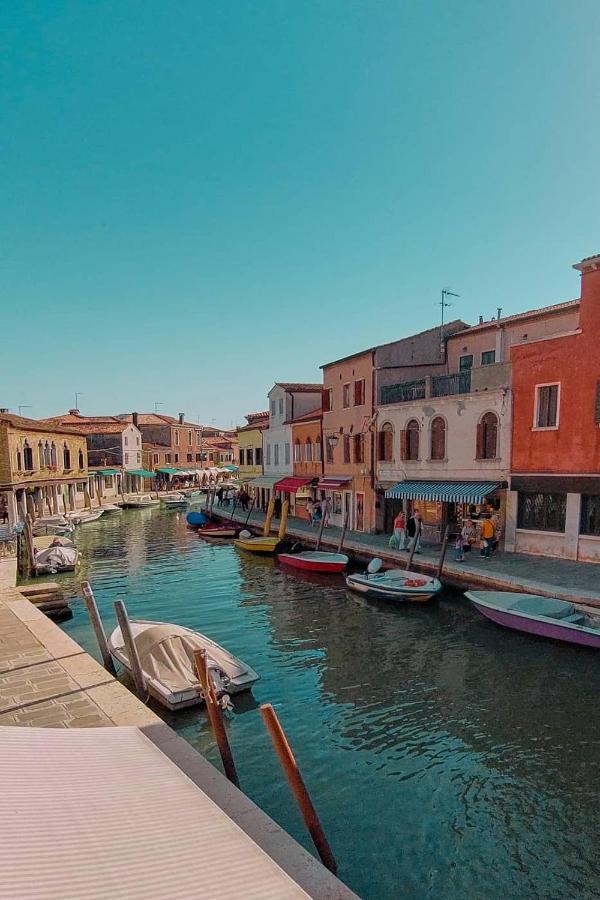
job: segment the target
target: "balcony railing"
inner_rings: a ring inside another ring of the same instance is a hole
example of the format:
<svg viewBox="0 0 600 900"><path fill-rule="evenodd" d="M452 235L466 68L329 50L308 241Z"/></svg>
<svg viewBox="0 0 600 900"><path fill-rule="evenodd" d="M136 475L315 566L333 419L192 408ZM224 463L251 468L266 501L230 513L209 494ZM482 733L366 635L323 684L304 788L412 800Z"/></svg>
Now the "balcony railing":
<svg viewBox="0 0 600 900"><path fill-rule="evenodd" d="M469 393L471 389L471 370L465 370L465 371L449 375L434 376L431 381L431 397L437 397Z"/></svg>
<svg viewBox="0 0 600 900"><path fill-rule="evenodd" d="M396 384L382 386L380 392L380 400L381 404L389 404L417 400L426 398L426 379L421 379L414 381L404 382Z"/></svg>

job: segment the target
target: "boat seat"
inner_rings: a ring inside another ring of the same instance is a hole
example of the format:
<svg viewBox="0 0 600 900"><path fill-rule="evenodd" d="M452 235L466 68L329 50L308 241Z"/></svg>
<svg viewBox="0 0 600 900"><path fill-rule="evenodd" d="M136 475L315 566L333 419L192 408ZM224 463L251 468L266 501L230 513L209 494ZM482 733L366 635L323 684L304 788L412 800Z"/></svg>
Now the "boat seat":
<svg viewBox="0 0 600 900"><path fill-rule="evenodd" d="M575 612L574 604L557 598L549 598L533 596L519 598L510 608L517 611L532 615L539 615L556 619L564 619Z"/></svg>
<svg viewBox="0 0 600 900"><path fill-rule="evenodd" d="M585 624L586 620L585 616L580 613L576 612L571 615L562 618L562 621L567 622L573 624Z"/></svg>

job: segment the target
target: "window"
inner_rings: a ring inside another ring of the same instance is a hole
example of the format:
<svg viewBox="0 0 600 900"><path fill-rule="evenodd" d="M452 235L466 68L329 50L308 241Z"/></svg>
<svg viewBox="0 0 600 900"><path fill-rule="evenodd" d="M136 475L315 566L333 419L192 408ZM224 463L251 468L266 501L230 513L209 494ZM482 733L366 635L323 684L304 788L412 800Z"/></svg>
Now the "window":
<svg viewBox="0 0 600 900"><path fill-rule="evenodd" d="M85 491L86 487L86 483L84 482L80 482L76 484L76 490L78 493L82 493Z"/></svg>
<svg viewBox="0 0 600 900"><path fill-rule="evenodd" d="M190 430L188 430L188 445L192 445L193 441L193 432Z"/></svg>
<svg viewBox="0 0 600 900"><path fill-rule="evenodd" d="M261 448L256 447L254 452L255 460L255 465L258 466L262 465L262 448Z"/></svg>
<svg viewBox="0 0 600 900"><path fill-rule="evenodd" d="M85 467L84 464L85 460L84 459L84 454L82 449L79 449L78 456L78 463L79 469L83 469Z"/></svg>
<svg viewBox="0 0 600 900"><path fill-rule="evenodd" d="M279 464L279 444L277 443L273 445L273 462L274 466L280 465Z"/></svg>
<svg viewBox="0 0 600 900"><path fill-rule="evenodd" d="M471 354L460 356L459 361L459 367L460 371L470 370L473 366L473 355Z"/></svg>
<svg viewBox="0 0 600 900"><path fill-rule="evenodd" d="M279 417L283 416L284 410L284 403L283 398L279 398Z"/></svg>
<svg viewBox="0 0 600 900"><path fill-rule="evenodd" d="M365 379L359 379L354 382L354 406L359 406L364 405L365 401Z"/></svg>
<svg viewBox="0 0 600 900"><path fill-rule="evenodd" d="M139 448L140 444L140 437L138 436L136 436L136 444Z"/></svg>
<svg viewBox="0 0 600 900"><path fill-rule="evenodd" d="M351 384L347 383L343 385L343 395L342 402L343 408L350 408L350 385Z"/></svg>
<svg viewBox="0 0 600 900"><path fill-rule="evenodd" d="M431 460L444 460L446 452L446 424L444 419L438 416L432 420L431 427Z"/></svg>
<svg viewBox="0 0 600 900"><path fill-rule="evenodd" d="M57 461L57 455L56 446L53 441L50 447L50 458L51 466L56 468L58 464Z"/></svg>
<svg viewBox="0 0 600 900"><path fill-rule="evenodd" d="M104 476L103 480L104 482L104 487L108 489L112 489L113 485L113 476L111 475L109 476Z"/></svg>
<svg viewBox="0 0 600 900"><path fill-rule="evenodd" d="M298 463L302 461L302 450L301 445L299 440L294 441L294 463Z"/></svg>
<svg viewBox="0 0 600 900"><path fill-rule="evenodd" d="M38 467L43 468L45 464L44 457L44 452L43 443L40 441L38 444Z"/></svg>
<svg viewBox="0 0 600 900"><path fill-rule="evenodd" d="M273 399L270 402L270 410L271 416L274 416L276 412L276 403Z"/></svg>
<svg viewBox="0 0 600 900"><path fill-rule="evenodd" d="M418 420L412 419L407 424L405 435L406 454L404 458L411 461L415 461L419 459L420 439L420 426Z"/></svg>
<svg viewBox="0 0 600 900"><path fill-rule="evenodd" d="M19 448L16 452L16 467L17 471L22 471L22 455L20 450Z"/></svg>
<svg viewBox="0 0 600 900"><path fill-rule="evenodd" d="M128 452L124 452L123 457L123 461L126 466L129 462L129 454Z"/></svg>
<svg viewBox="0 0 600 900"><path fill-rule="evenodd" d="M194 461L192 453L188 453L186 457L188 462L190 463Z"/></svg>
<svg viewBox="0 0 600 900"><path fill-rule="evenodd" d="M326 462L330 464L334 464L334 447L332 442L328 439L326 442Z"/></svg>
<svg viewBox="0 0 600 900"><path fill-rule="evenodd" d="M342 494L339 492L332 492L332 514L337 515L342 515Z"/></svg>
<svg viewBox="0 0 600 900"><path fill-rule="evenodd" d="M350 435L343 435L343 459L344 463L350 463Z"/></svg>
<svg viewBox="0 0 600 900"><path fill-rule="evenodd" d="M63 448L63 466L64 470L71 470L71 452L68 446L65 441Z"/></svg>
<svg viewBox="0 0 600 900"><path fill-rule="evenodd" d="M322 462L322 449L321 440L320 436L317 436L314 446L314 462Z"/></svg>
<svg viewBox="0 0 600 900"><path fill-rule="evenodd" d="M175 438L175 445L179 446L180 442L180 434L178 429L176 429L175 432L174 436Z"/></svg>
<svg viewBox="0 0 600 900"><path fill-rule="evenodd" d="M393 461L393 444L394 434L392 425L389 423L385 423L382 427L379 433L379 450L378 455L379 461L389 462Z"/></svg>
<svg viewBox="0 0 600 900"><path fill-rule="evenodd" d="M170 463L171 461L171 454L169 453L170 454L165 454L165 463Z"/></svg>
<svg viewBox="0 0 600 900"><path fill-rule="evenodd" d="M179 462L179 455L180 454L176 453L174 455L174 462L177 463Z"/></svg>
<svg viewBox="0 0 600 900"><path fill-rule="evenodd" d="M600 536L600 495L581 495L580 535L591 535Z"/></svg>
<svg viewBox="0 0 600 900"><path fill-rule="evenodd" d="M195 456L195 461L197 462L201 462L202 460L202 454L200 453L196 453Z"/></svg>
<svg viewBox="0 0 600 900"><path fill-rule="evenodd" d="M559 532L564 532L566 516L566 494L560 493L531 493L519 492L518 499L518 505L517 528L524 529Z"/></svg>
<svg viewBox="0 0 600 900"><path fill-rule="evenodd" d="M202 432L198 431L196 433L196 444L199 446L201 446L201 433Z"/></svg>
<svg viewBox="0 0 600 900"><path fill-rule="evenodd" d="M34 467L33 462L33 451L26 438L24 442L23 455L23 459L24 467L25 471L33 471Z"/></svg>
<svg viewBox="0 0 600 900"><path fill-rule="evenodd" d="M288 465L290 464L290 443L286 442L284 446L284 454L285 464Z"/></svg>
<svg viewBox="0 0 600 900"><path fill-rule="evenodd" d="M307 438L305 445L305 462L313 462L313 450L311 438Z"/></svg>
<svg viewBox="0 0 600 900"><path fill-rule="evenodd" d="M492 412L487 412L481 419L477 427L476 459L495 459L497 455L498 419L496 415Z"/></svg>
<svg viewBox="0 0 600 900"><path fill-rule="evenodd" d="M125 434L124 439L124 446L127 447L128 445L128 438Z"/></svg>
<svg viewBox="0 0 600 900"><path fill-rule="evenodd" d="M354 442L354 463L364 463L364 435L361 433L355 434L353 438Z"/></svg>
<svg viewBox="0 0 600 900"><path fill-rule="evenodd" d="M494 364L496 360L495 358L496 354L496 350L490 350L481 352L481 366L487 365Z"/></svg>
<svg viewBox="0 0 600 900"><path fill-rule="evenodd" d="M332 400L332 388L323 389L322 398L322 404L323 412L331 411L333 409Z"/></svg>
<svg viewBox="0 0 600 900"><path fill-rule="evenodd" d="M558 428L559 384L536 385L536 410L534 428Z"/></svg>
<svg viewBox="0 0 600 900"><path fill-rule="evenodd" d="M159 462L159 454L155 453L154 455L153 453L153 464L158 464Z"/></svg>
<svg viewBox="0 0 600 900"><path fill-rule="evenodd" d="M267 443L266 450L266 464L269 465L271 464L271 445Z"/></svg>
<svg viewBox="0 0 600 900"><path fill-rule="evenodd" d="M45 467L50 467L51 463L51 453L50 446L47 440L44 445L44 463Z"/></svg>

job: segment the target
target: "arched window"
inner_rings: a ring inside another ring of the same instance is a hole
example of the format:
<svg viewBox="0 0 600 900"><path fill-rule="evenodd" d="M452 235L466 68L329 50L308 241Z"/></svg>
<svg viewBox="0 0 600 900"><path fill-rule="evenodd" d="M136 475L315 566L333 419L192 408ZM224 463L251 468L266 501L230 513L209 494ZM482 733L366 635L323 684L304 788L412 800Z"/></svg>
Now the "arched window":
<svg viewBox="0 0 600 900"><path fill-rule="evenodd" d="M446 453L446 423L444 419L438 416L431 421L431 460L444 460Z"/></svg>
<svg viewBox="0 0 600 900"><path fill-rule="evenodd" d="M381 428L379 435L379 461L389 462L393 461L393 449L394 433L393 426L389 423L385 423Z"/></svg>
<svg viewBox="0 0 600 900"><path fill-rule="evenodd" d="M17 448L16 455L16 463L17 471L22 471L22 457L21 450Z"/></svg>
<svg viewBox="0 0 600 900"><path fill-rule="evenodd" d="M23 455L23 459L24 467L25 471L31 471L34 469L33 460L33 451L26 438L24 442Z"/></svg>
<svg viewBox="0 0 600 900"><path fill-rule="evenodd" d="M420 427L419 423L416 419L412 419L407 424L405 434L405 441L406 451L404 459L414 461L419 459L420 441Z"/></svg>
<svg viewBox="0 0 600 900"><path fill-rule="evenodd" d="M50 446L47 440L44 445L43 451L44 459L44 466L48 468L51 464L51 457Z"/></svg>
<svg viewBox="0 0 600 900"><path fill-rule="evenodd" d="M66 441L63 446L63 467L66 471L71 469L71 452L69 447Z"/></svg>
<svg viewBox="0 0 600 900"><path fill-rule="evenodd" d="M38 446L38 460L39 468L43 468L45 466L44 449L42 441L39 441Z"/></svg>
<svg viewBox="0 0 600 900"><path fill-rule="evenodd" d="M498 425L498 418L494 412L487 412L482 417L477 427L477 448L476 455L477 459L495 459L497 455Z"/></svg>
<svg viewBox="0 0 600 900"><path fill-rule="evenodd" d="M314 462L322 462L322 451L321 440L320 436L317 436L314 447Z"/></svg>
<svg viewBox="0 0 600 900"><path fill-rule="evenodd" d="M79 469L83 469L84 467L84 456L83 451L80 447L78 454L78 461Z"/></svg>
<svg viewBox="0 0 600 900"><path fill-rule="evenodd" d="M302 458L302 453L300 441L297 438L294 443L294 462L301 462ZM267 451L267 462L270 461L269 457L269 453Z"/></svg>
<svg viewBox="0 0 600 900"><path fill-rule="evenodd" d="M52 467L57 467L57 454L55 442L53 441L50 448L50 463Z"/></svg>
<svg viewBox="0 0 600 900"><path fill-rule="evenodd" d="M306 441L305 448L305 458L306 462L313 462L313 452L312 442L309 436Z"/></svg>

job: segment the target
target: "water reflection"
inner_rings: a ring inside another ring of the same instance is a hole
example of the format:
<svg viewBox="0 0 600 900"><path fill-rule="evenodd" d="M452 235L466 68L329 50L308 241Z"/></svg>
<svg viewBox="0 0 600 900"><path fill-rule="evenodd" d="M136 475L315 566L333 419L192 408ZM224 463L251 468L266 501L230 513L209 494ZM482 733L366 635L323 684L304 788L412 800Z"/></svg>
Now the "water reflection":
<svg viewBox="0 0 600 900"><path fill-rule="evenodd" d="M596 790L599 735L596 710L600 679L596 654L501 630L477 616L460 598L450 594L428 605L394 606L347 593L341 578L301 576L268 559L238 554L232 547L205 543L186 529L184 515L160 510L129 511L81 529L78 535L103 616L113 625L112 600L123 596L131 614L185 624L211 635L253 666L262 677L248 698L236 697L236 711L228 726L243 788L284 827L309 846L265 735L256 704L274 702L294 747L340 864L340 875L364 898L427 897L596 897L600 889L594 842L599 818ZM214 761L217 756L202 713L193 709L169 718L171 725ZM94 642L82 608L64 628L91 649Z"/></svg>

